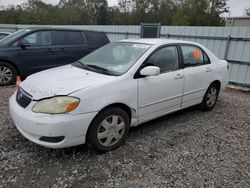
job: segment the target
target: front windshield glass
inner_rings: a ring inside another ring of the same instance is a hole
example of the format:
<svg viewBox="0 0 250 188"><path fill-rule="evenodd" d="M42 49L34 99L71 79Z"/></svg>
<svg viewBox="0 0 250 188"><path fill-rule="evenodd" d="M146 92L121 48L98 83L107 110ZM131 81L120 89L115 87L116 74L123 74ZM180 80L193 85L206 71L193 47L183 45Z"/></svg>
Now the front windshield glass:
<svg viewBox="0 0 250 188"><path fill-rule="evenodd" d="M11 40L13 40L17 37L23 34L28 31L27 29L23 29L18 31L17 31L9 35L1 40L0 41L1 44L7 44L8 43L13 41Z"/></svg>
<svg viewBox="0 0 250 188"><path fill-rule="evenodd" d="M102 73L109 73L115 75L121 75L128 71L133 64L149 49L151 45L147 44L136 43L128 42L116 42L106 45L101 48L86 56L79 61L81 63L86 67L94 68L94 69L102 71Z"/></svg>

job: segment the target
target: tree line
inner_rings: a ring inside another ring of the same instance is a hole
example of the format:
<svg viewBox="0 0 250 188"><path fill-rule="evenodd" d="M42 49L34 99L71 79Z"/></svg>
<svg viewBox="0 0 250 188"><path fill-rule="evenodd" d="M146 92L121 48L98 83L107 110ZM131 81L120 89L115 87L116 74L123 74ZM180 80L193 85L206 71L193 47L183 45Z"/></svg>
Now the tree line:
<svg viewBox="0 0 250 188"><path fill-rule="evenodd" d="M74 25L87 25L91 24L98 25L137 25L142 22L147 23L161 23L162 25L213 26L217 26L224 25L223 13L230 11L227 5L227 0L118 0L118 6L109 7L107 0L62 0L56 5L47 4L40 0L28 0L28 2L16 6L12 5L4 8L0 11L0 23L17 24L29 24Z"/></svg>

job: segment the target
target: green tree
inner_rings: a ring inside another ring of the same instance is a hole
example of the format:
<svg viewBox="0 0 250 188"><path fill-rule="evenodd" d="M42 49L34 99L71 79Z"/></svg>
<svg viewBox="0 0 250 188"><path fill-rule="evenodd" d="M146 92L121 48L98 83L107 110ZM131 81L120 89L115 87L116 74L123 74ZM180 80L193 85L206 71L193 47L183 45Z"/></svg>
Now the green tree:
<svg viewBox="0 0 250 188"><path fill-rule="evenodd" d="M136 24L143 22L161 23L163 25L199 25L203 26L206 25L210 26L215 25L223 25L224 20L220 17L223 13L228 12L227 0L118 0L118 6L114 7L108 7L107 0L60 0L59 5L49 5L40 0L28 0L28 2L21 5L13 6L9 6L2 10L0 10L0 23L13 23L28 24L32 23L43 24L65 24L69 25L78 24L96 24L100 25L107 24L123 25Z"/></svg>
<svg viewBox="0 0 250 188"><path fill-rule="evenodd" d="M224 25L224 19L220 17L221 14L229 12L229 7L227 7L227 0L209 0L208 3L209 3L207 19L208 23L207 25Z"/></svg>
<svg viewBox="0 0 250 188"><path fill-rule="evenodd" d="M184 0L179 2L177 6L177 9L173 17L173 23L176 25L199 25L203 26L205 25L209 26L224 25L223 21L225 21L219 16L223 13L228 12L228 8L226 5L226 1L228 0Z"/></svg>
<svg viewBox="0 0 250 188"><path fill-rule="evenodd" d="M86 2L88 11L92 18L94 24L106 24L107 22L107 20L108 4L106 0L87 0Z"/></svg>

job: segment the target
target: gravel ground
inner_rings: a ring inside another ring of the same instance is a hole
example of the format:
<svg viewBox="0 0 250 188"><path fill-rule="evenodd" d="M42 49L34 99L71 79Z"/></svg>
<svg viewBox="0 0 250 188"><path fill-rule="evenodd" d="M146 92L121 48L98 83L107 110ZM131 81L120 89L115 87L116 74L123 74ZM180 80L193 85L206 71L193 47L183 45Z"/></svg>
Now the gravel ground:
<svg viewBox="0 0 250 188"><path fill-rule="evenodd" d="M250 94L231 90L221 93L217 106L212 111L202 112L196 107L191 108L166 116L131 129L126 144L114 151L100 155L90 150L84 145L67 149L55 150L45 148L34 144L25 139L16 129L10 117L8 110L8 99L14 88L0 88L0 188L5 187L250 187Z"/></svg>

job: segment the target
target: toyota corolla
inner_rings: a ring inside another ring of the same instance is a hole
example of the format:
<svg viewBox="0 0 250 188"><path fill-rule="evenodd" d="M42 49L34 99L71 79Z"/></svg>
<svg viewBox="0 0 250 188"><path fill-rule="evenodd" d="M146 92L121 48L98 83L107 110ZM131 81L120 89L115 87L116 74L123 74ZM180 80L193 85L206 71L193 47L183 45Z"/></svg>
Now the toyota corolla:
<svg viewBox="0 0 250 188"><path fill-rule="evenodd" d="M131 39L111 43L103 47L74 63L64 66L47 70L30 76L20 84L20 88L16 91L10 99L10 112L17 128L21 134L31 141L40 145L51 148L63 148L86 143L96 150L106 152L114 149L124 143L130 127L191 106L199 104L202 110L210 110L215 106L219 93L228 83L228 63L224 60L220 60L210 51L201 45L196 43L177 40L159 39Z"/></svg>

